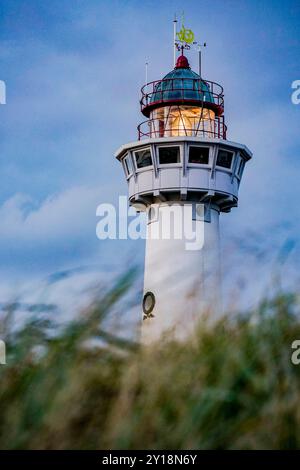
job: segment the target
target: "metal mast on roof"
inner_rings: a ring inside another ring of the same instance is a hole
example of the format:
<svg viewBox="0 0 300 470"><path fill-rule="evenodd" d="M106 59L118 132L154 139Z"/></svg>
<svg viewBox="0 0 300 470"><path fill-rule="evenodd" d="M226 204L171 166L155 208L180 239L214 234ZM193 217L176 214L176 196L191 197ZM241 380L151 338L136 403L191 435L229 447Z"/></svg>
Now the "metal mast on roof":
<svg viewBox="0 0 300 470"><path fill-rule="evenodd" d="M202 47L206 47L206 42L205 42L202 44L201 44L197 42L192 43L195 44L198 52L198 60L199 72L199 76L202 77L202 62L201 49Z"/></svg>
<svg viewBox="0 0 300 470"><path fill-rule="evenodd" d="M148 69L149 63L147 62L145 62L145 82L147 85L148 81Z"/></svg>
<svg viewBox="0 0 300 470"><path fill-rule="evenodd" d="M175 14L173 22L173 65L175 69L176 61L176 49L177 49L176 45L177 27L177 21L176 14Z"/></svg>

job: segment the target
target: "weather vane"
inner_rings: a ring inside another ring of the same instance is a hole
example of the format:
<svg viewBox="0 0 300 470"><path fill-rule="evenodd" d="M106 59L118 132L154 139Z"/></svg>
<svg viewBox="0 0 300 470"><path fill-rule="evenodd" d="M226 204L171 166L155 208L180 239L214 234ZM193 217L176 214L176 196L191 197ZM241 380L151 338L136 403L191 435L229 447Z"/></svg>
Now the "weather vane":
<svg viewBox="0 0 300 470"><path fill-rule="evenodd" d="M201 48L206 46L206 41L202 44L195 40L195 36L194 32L190 29L184 26L184 11L181 18L181 28L178 33L176 29L177 23L176 14L173 22L174 24L174 67L176 62L176 50L181 52L183 54L183 49L190 50L192 45L194 48L198 53L199 69L199 74L201 77L201 64L202 60L201 55Z"/></svg>
<svg viewBox="0 0 300 470"><path fill-rule="evenodd" d="M182 23L181 30L177 33L177 37L180 42L184 43L189 44L193 43L195 36L192 30L190 29L185 28L183 24Z"/></svg>
<svg viewBox="0 0 300 470"><path fill-rule="evenodd" d="M184 49L190 49L192 43L193 45L194 43L195 35L191 29L185 28L184 23L184 13L182 13L181 27L180 31L176 33L175 38L175 45L177 49L177 50L181 50L183 52ZM174 21L178 22L177 21L176 18Z"/></svg>

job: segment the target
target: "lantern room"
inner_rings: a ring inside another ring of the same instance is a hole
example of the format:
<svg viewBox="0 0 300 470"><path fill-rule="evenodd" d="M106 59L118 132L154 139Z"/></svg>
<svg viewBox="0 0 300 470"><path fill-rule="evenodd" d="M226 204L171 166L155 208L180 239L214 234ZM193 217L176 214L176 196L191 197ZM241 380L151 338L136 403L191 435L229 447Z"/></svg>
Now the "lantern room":
<svg viewBox="0 0 300 470"><path fill-rule="evenodd" d="M145 138L172 137L184 136L226 139L226 126L224 120L224 101L223 88L216 83L202 79L198 74L191 70L188 60L183 54L178 57L175 68L161 80L148 83L142 88L141 111L148 119L138 126L139 139Z"/></svg>

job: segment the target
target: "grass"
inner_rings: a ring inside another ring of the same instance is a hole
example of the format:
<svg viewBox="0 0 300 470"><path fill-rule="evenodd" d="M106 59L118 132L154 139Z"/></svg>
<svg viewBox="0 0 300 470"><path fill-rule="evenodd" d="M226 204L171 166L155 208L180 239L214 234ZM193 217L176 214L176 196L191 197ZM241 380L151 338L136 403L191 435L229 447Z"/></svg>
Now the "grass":
<svg viewBox="0 0 300 470"><path fill-rule="evenodd" d="M212 327L202 321L194 335L184 342L179 343L169 338L158 344L143 348L130 341L118 338L104 328L107 318L114 309L120 309L132 281L132 273L119 280L111 290L105 293L80 317L61 328L35 311L30 320L19 329L13 328L13 307L8 305L2 319L2 337L7 343L7 366L0 366L0 445L1 449L202 449L288 449L300 447L300 368L291 363L291 344L296 339L300 339L299 300L296 295L279 293L272 299L264 300L256 310L233 318L228 316Z"/></svg>

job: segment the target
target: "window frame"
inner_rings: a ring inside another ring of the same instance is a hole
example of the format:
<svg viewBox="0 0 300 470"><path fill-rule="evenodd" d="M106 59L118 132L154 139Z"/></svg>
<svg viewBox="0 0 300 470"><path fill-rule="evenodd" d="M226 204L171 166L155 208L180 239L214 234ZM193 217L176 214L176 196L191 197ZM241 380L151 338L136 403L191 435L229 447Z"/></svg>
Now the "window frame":
<svg viewBox="0 0 300 470"><path fill-rule="evenodd" d="M240 157L239 160L237 167L236 174L236 175L240 180L242 177L246 162L244 158Z"/></svg>
<svg viewBox="0 0 300 470"><path fill-rule="evenodd" d="M157 167L161 169L166 168L181 168L183 163L183 148L182 144L177 143L174 143L170 144L156 145L156 157ZM160 163L159 153L159 149L162 148L170 148L173 147L179 148L179 162L175 163Z"/></svg>
<svg viewBox="0 0 300 470"><path fill-rule="evenodd" d="M125 174L127 178L128 178L133 175L134 171L133 163L131 157L130 153L128 151L122 159L122 162ZM130 171L128 164L127 166L126 160L129 161L129 162L131 169Z"/></svg>
<svg viewBox="0 0 300 470"><path fill-rule="evenodd" d="M206 169L211 167L211 161L212 157L211 146L207 145L194 144L190 144L189 146L188 144L187 159L187 165L188 167L197 168L206 168ZM204 164L205 163L195 163L189 162L189 152L191 147L206 148L208 149L208 163Z"/></svg>
<svg viewBox="0 0 300 470"><path fill-rule="evenodd" d="M236 155L235 151L226 148L220 147L219 147L217 151L216 160L214 161L216 161L215 165L216 169L227 172L232 173L234 163L235 159L235 155ZM218 165L217 160L218 162L218 156L220 151L224 151L229 153L232 154L231 164L230 167L226 167Z"/></svg>
<svg viewBox="0 0 300 470"><path fill-rule="evenodd" d="M132 151L133 157L134 166L136 173L149 170L154 168L154 156L152 150L152 146L150 145L151 146L146 146L139 148L136 149ZM146 150L150 150L150 152L152 164L150 165L139 168L137 165L136 157L136 153L141 151L145 151Z"/></svg>

